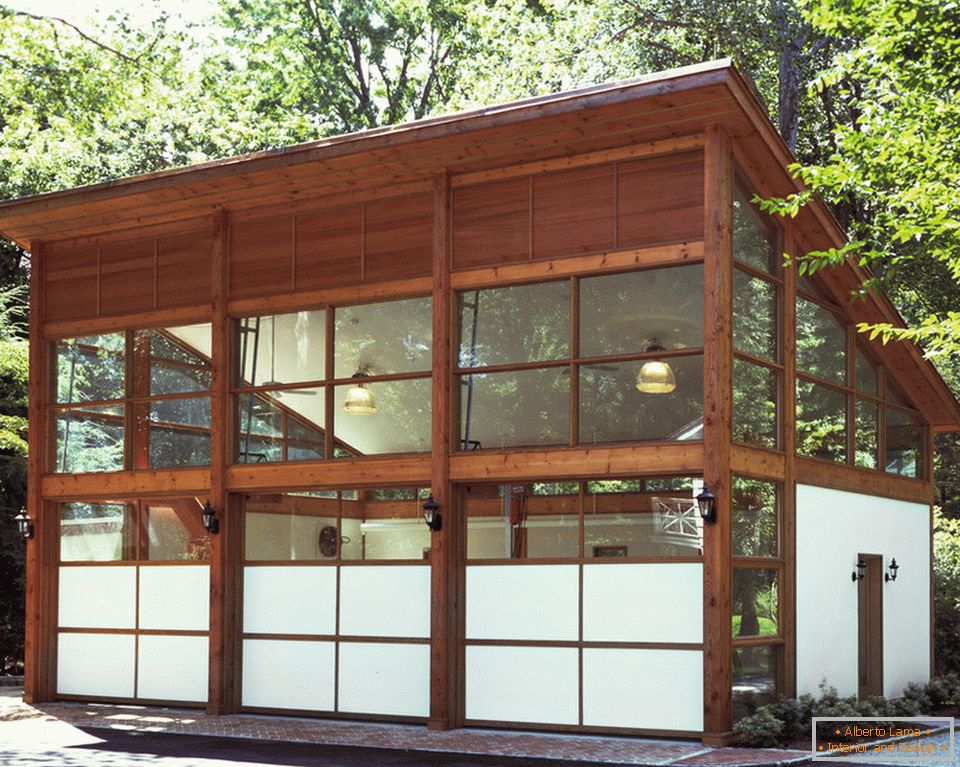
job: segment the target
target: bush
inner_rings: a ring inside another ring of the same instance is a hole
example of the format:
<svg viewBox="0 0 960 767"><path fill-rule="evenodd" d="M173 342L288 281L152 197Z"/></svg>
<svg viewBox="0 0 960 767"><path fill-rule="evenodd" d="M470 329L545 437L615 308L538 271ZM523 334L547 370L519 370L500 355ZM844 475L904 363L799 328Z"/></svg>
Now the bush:
<svg viewBox="0 0 960 767"><path fill-rule="evenodd" d="M763 706L737 723L734 730L741 744L757 747L768 747L785 744L809 737L811 717L836 717L859 716L875 718L917 716L945 706L960 705L960 678L955 673L935 678L925 685L911 683L907 687L902 698L891 700L878 696L858 701L855 697L842 697L835 688L821 684L819 698L804 694L799 699L785 698Z"/></svg>

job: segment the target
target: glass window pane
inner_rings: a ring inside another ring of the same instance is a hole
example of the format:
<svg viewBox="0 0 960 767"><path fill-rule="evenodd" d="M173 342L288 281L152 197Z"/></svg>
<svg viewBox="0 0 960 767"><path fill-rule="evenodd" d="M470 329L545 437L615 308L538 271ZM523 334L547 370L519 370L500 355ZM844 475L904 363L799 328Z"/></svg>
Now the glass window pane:
<svg viewBox="0 0 960 767"><path fill-rule="evenodd" d="M72 561L114 561L135 559L136 533L136 523L134 506L122 503L86 503L74 502L60 505L60 560L65 562Z"/></svg>
<svg viewBox="0 0 960 767"><path fill-rule="evenodd" d="M857 398L856 402L855 445L855 465L875 470L878 466L879 409L878 405L870 401Z"/></svg>
<svg viewBox="0 0 960 767"><path fill-rule="evenodd" d="M287 420L287 460L319 460L325 458L325 436L323 430L302 419L299 414L295 416L291 413Z"/></svg>
<svg viewBox="0 0 960 767"><path fill-rule="evenodd" d="M778 336L778 312L777 289L774 283L752 276L739 269L735 269L733 286L734 294L733 335L735 350L772 361L779 361Z"/></svg>
<svg viewBox="0 0 960 767"><path fill-rule="evenodd" d="M466 368L561 359L569 357L570 309L570 281L555 282L472 291L458 294L458 304L460 331L459 366Z"/></svg>
<svg viewBox="0 0 960 767"><path fill-rule="evenodd" d="M862 392L874 395L878 395L878 389L877 372L873 365L868 360L859 347L856 352L856 368L855 372L856 380L856 389Z"/></svg>
<svg viewBox="0 0 960 767"><path fill-rule="evenodd" d="M771 227L768 215L757 210L744 194L738 192L734 197L733 236L734 257L739 260L756 268L773 274L777 272L779 267L779 256L777 252L776 239Z"/></svg>
<svg viewBox="0 0 960 767"><path fill-rule="evenodd" d="M124 469L125 461L124 436L124 407L120 405L111 405L56 412L55 416L56 440L57 440L54 471L69 473L116 471Z"/></svg>
<svg viewBox="0 0 960 767"><path fill-rule="evenodd" d="M337 308L335 312L335 376L340 379L353 377L359 370L373 375L381 375L429 370L432 366L431 354L432 328L431 298L425 297L383 303Z"/></svg>
<svg viewBox="0 0 960 767"><path fill-rule="evenodd" d="M208 391L211 386L211 368L210 363L211 327L208 323L167 329L138 331L134 337L135 365L144 353L148 355L149 362L150 392L152 396Z"/></svg>
<svg viewBox="0 0 960 767"><path fill-rule="evenodd" d="M702 263L684 266L586 278L580 280L580 354L585 357L640 353L656 346L671 350L703 347L703 268Z"/></svg>
<svg viewBox="0 0 960 767"><path fill-rule="evenodd" d="M733 524L733 556L762 557L775 557L779 556L778 499L777 484L740 477L735 477L733 483L732 508Z"/></svg>
<svg viewBox="0 0 960 767"><path fill-rule="evenodd" d="M580 404L579 439L581 443L602 443L606 442L692 440L702 439L703 405L703 358L699 355L580 366L579 394ZM668 367L675 382L675 389L664 393L638 391L638 378L651 366Z"/></svg>
<svg viewBox="0 0 960 767"><path fill-rule="evenodd" d="M157 401L150 403L150 468L210 465L210 412L211 402L209 397Z"/></svg>
<svg viewBox="0 0 960 767"><path fill-rule="evenodd" d="M344 544L337 527L340 501L336 492L331 497L287 493L283 494L257 495L247 496L244 501L245 557L247 561L289 561L298 560L319 561L335 559Z"/></svg>
<svg viewBox="0 0 960 767"><path fill-rule="evenodd" d="M732 633L733 637L774 636L778 635L778 570L771 568L750 568L734 567L733 572L732 601Z"/></svg>
<svg viewBox="0 0 960 767"><path fill-rule="evenodd" d="M326 378L325 356L326 342L325 333L326 313L323 309L278 315L246 318L239 321L238 342L238 361L241 380L234 382L238 385L261 386L273 383L294 383L307 381L322 380Z"/></svg>
<svg viewBox="0 0 960 767"><path fill-rule="evenodd" d="M796 449L799 454L842 462L846 460L846 394L833 389L798 379L797 387Z"/></svg>
<svg viewBox="0 0 960 767"><path fill-rule="evenodd" d="M431 443L431 402L432 382L430 378L369 383L362 386L358 384L337 386L335 390L334 419L334 435L336 443L354 455L369 455L393 453L429 452ZM367 392L362 400L355 397L355 387ZM361 404L364 408L347 408L348 402Z"/></svg>
<svg viewBox="0 0 960 767"><path fill-rule="evenodd" d="M886 447L885 470L889 473L912 477L925 477L924 429L920 421L910 414L888 406L886 410Z"/></svg>
<svg viewBox="0 0 960 767"><path fill-rule="evenodd" d="M466 489L465 496L467 523L467 555L469 559L508 559L577 558L579 553L579 511L580 503L578 483L536 483L532 485L471 485Z"/></svg>
<svg viewBox="0 0 960 767"><path fill-rule="evenodd" d="M124 396L125 378L125 333L117 333L105 335L65 339L56 343L56 403L103 401L119 399Z"/></svg>
<svg viewBox="0 0 960 767"><path fill-rule="evenodd" d="M735 357L733 368L733 440L769 448L777 448L779 444L778 413L779 387L779 372Z"/></svg>
<svg viewBox="0 0 960 767"><path fill-rule="evenodd" d="M755 647L734 647L733 652L733 713L734 721L738 721L751 714L759 707L775 702L778 696L777 683L780 652L777 646L757 646Z"/></svg>
<svg viewBox="0 0 960 767"><path fill-rule="evenodd" d="M341 531L343 535L342 557L346 560L428 560L431 543L431 534L424 521L422 509L423 502L417 488L398 488L379 492L357 491L353 500L344 499L342 503Z"/></svg>
<svg viewBox="0 0 960 767"><path fill-rule="evenodd" d="M461 447L468 450L484 448L500 449L510 447L567 444L569 440L569 367L485 374L471 374L460 377L461 427Z"/></svg>
<svg viewBox="0 0 960 767"><path fill-rule="evenodd" d="M656 491L638 492L628 487L620 489L616 488L616 481L601 483L589 483L584 508L584 523L585 557L693 557L702 555L703 524L694 497L692 480L686 480L686 491L661 493Z"/></svg>
<svg viewBox="0 0 960 767"><path fill-rule="evenodd" d="M202 505L197 498L185 498L152 502L144 504L144 536L142 558L151 561L178 561L182 560L203 561L210 559L210 539L208 534L204 531L200 512Z"/></svg>
<svg viewBox="0 0 960 767"><path fill-rule="evenodd" d="M796 363L798 371L840 384L846 383L846 342L844 330L832 313L818 304L798 297L796 310L797 336Z"/></svg>

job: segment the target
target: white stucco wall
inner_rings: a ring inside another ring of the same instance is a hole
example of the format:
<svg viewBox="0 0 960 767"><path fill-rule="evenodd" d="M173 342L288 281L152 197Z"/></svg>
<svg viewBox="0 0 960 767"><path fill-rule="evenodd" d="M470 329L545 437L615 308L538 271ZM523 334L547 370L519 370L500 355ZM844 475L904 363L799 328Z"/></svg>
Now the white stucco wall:
<svg viewBox="0 0 960 767"><path fill-rule="evenodd" d="M894 557L901 567L896 581L883 583L883 659L884 695L898 698L907 682L928 680L930 672L930 509L926 505L798 484L796 498L797 542L797 693L817 693L822 679L845 695L856 695L858 686L858 586L851 579L858 553L882 555L885 566Z"/></svg>

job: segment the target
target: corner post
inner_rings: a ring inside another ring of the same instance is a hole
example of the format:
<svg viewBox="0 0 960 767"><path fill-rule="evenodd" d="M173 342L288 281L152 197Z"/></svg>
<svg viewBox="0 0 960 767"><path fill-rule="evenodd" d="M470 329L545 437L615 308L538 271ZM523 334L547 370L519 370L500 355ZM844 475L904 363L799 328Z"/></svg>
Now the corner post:
<svg viewBox="0 0 960 767"><path fill-rule="evenodd" d="M28 431L29 436L27 498L27 512L34 521L35 537L26 542L26 579L24 657L25 665L24 702L35 703L53 699L56 693L56 588L58 577L56 570L58 523L56 506L43 503L41 484L48 444L44 409L49 389L49 358L43 330L44 281L43 242L31 242L30 279L29 335Z"/></svg>
<svg viewBox="0 0 960 767"><path fill-rule="evenodd" d="M704 720L703 741L705 745L724 745L732 735L732 655L731 616L732 572L731 561L731 507L732 373L732 276L733 270L732 229L734 172L731 140L721 126L712 125L707 128L705 140L704 321L704 477L716 496L716 522L704 526L703 615Z"/></svg>
<svg viewBox="0 0 960 767"><path fill-rule="evenodd" d="M231 459L230 451L231 441L229 412L231 360L230 324L226 309L228 282L227 260L228 246L228 221L226 212L221 210L214 215L212 223L211 280L212 311L211 332L211 357L212 379L211 402L211 481L209 501L216 511L219 522L219 534L211 535L208 705L207 712L213 716L236 711L235 670L236 651L234 642L236 615L236 558L238 553L237 528L225 484L225 470Z"/></svg>
<svg viewBox="0 0 960 767"><path fill-rule="evenodd" d="M783 448L785 452L785 474L780 499L779 518L781 553L785 563L781 597L781 624L785 642L781 657L782 666L780 670L781 694L792 697L796 696L796 487L795 479L796 473L796 290L797 277L796 262L783 269L782 341L783 379L781 383L781 412ZM789 223L784 229L783 250L792 256L796 256L799 250L793 225Z"/></svg>
<svg viewBox="0 0 960 767"><path fill-rule="evenodd" d="M431 491L441 509L442 529L431 534L431 623L430 712L428 723L429 729L447 729L460 726L458 624L462 538L459 516L452 490L449 467L452 427L452 334L453 310L450 286L450 178L444 173L433 180L433 209L432 370Z"/></svg>

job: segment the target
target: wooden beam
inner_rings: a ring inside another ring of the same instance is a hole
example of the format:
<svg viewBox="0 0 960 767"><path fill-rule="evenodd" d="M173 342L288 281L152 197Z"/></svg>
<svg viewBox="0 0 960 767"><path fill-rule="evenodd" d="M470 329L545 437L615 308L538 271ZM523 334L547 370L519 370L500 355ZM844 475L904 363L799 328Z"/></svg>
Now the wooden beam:
<svg viewBox="0 0 960 767"><path fill-rule="evenodd" d="M447 729L459 726L463 715L461 700L462 681L458 672L461 641L458 611L463 603L459 597L463 552L460 515L454 501L450 477L449 457L451 449L452 418L452 325L454 321L450 283L450 210L451 194L449 178L445 173L433 181L433 226L432 247L433 299L432 360L433 382L430 483L434 499L441 507L442 529L431 534L431 637L430 716L427 725L432 729Z"/></svg>
<svg viewBox="0 0 960 767"><path fill-rule="evenodd" d="M734 444L731 451L731 469L734 474L777 481L783 481L785 477L786 456L782 453L739 444Z"/></svg>
<svg viewBox="0 0 960 767"><path fill-rule="evenodd" d="M704 647L704 745L722 745L729 741L732 733L731 550L732 488L731 483L732 397L732 275L733 271L732 232L733 159L730 138L721 126L708 127L705 145L704 344L704 478L717 498L717 522L704 527L704 614L703 625Z"/></svg>
<svg viewBox="0 0 960 767"><path fill-rule="evenodd" d="M232 492L249 491L292 490L306 487L317 490L328 489L349 489L364 487L428 486L431 480L431 460L429 455L407 455L403 456L375 456L352 459L282 464L241 464L228 466L225 475L228 490Z"/></svg>
<svg viewBox="0 0 960 767"><path fill-rule="evenodd" d="M704 134L696 133L691 135L644 142L616 148L526 163L487 170L464 173L452 176L451 185L455 188L492 181L598 164L691 150L703 148Z"/></svg>
<svg viewBox="0 0 960 767"><path fill-rule="evenodd" d="M796 464L796 294L797 272L795 266L783 269L784 282L781 292L781 329L783 371L781 383L781 400L780 413L782 446L785 450L784 473L780 491L779 519L781 555L785 562L783 570L784 582L780 587L782 625L781 632L785 640L782 655L781 678L783 682L781 694L792 697L796 695L796 622L796 491L795 484ZM795 226L787 223L782 250L792 255L797 254L797 245L793 234Z"/></svg>
<svg viewBox="0 0 960 767"><path fill-rule="evenodd" d="M462 290L511 283L533 282L577 275L657 267L680 263L695 262L703 259L703 241L694 241L687 243L679 243L545 260L539 260L453 272L450 278L453 289Z"/></svg>
<svg viewBox="0 0 960 767"><path fill-rule="evenodd" d="M172 327L209 322L211 318L211 308L209 304L198 306L159 310L134 314L76 320L49 321L43 324L42 335L47 339L65 338L134 329Z"/></svg>
<svg viewBox="0 0 960 767"><path fill-rule="evenodd" d="M805 484L923 504L932 504L934 493L934 485L924 480L899 476L804 456L796 456L796 483Z"/></svg>
<svg viewBox="0 0 960 767"><path fill-rule="evenodd" d="M670 442L622 446L587 447L528 450L519 450L507 452L479 451L453 454L450 459L451 479L455 482L495 482L524 479L551 480L603 477L620 477L627 478L681 474L699 475L703 470L704 448L701 442Z"/></svg>
<svg viewBox="0 0 960 767"><path fill-rule="evenodd" d="M226 466L231 463L232 436L230 415L231 353L231 323L227 313L228 271L228 219L225 212L220 212L213 220L214 233L211 270L212 303L211 388L211 443L209 500L219 519L219 535L208 535L211 543L208 693L207 713L215 715L236 711L239 702L234 688L238 672L235 660L233 634L239 628L238 608L235 598L234 583L240 576L241 543L235 533L234 514L243 511L231 508L225 480Z"/></svg>
<svg viewBox="0 0 960 767"><path fill-rule="evenodd" d="M40 489L44 498L48 500L132 498L144 496L196 494L205 496L210 491L210 469L205 468L159 469L147 471L128 471L81 474L45 474L40 477Z"/></svg>
<svg viewBox="0 0 960 767"><path fill-rule="evenodd" d="M232 316L242 317L265 313L271 314L317 308L328 305L364 303L424 295L431 292L431 277L417 277L407 279L376 283L362 283L344 287L285 294L260 298L232 299L228 304L228 313Z"/></svg>

